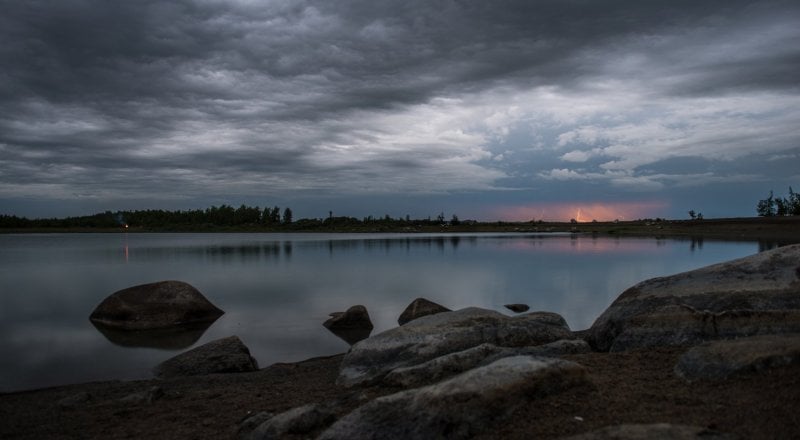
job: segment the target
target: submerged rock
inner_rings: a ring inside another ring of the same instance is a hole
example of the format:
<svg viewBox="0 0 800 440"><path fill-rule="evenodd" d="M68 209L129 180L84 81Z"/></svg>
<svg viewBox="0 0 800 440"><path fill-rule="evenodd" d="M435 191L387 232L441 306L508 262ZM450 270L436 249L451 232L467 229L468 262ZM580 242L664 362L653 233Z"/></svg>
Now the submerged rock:
<svg viewBox="0 0 800 440"><path fill-rule="evenodd" d="M758 372L781 366L800 363L800 334L789 335L766 335L730 340L709 342L692 348L682 355L674 369L678 376L690 381L701 379L724 379L736 373L747 372Z"/></svg>
<svg viewBox="0 0 800 440"><path fill-rule="evenodd" d="M517 356L501 359L488 365L470 370L451 379L432 385L377 398L346 415L321 434L320 439L380 439L445 438L456 439L473 437L500 422L517 408L535 399L581 385L589 383L585 368L575 363L557 359L536 358L528 356Z"/></svg>
<svg viewBox="0 0 800 440"><path fill-rule="evenodd" d="M212 322L225 313L215 306L196 289L187 283L179 281L162 281L135 286L118 291L105 298L95 309L90 316L90 320L96 325L121 330L144 330L189 325L205 322Z"/></svg>
<svg viewBox="0 0 800 440"><path fill-rule="evenodd" d="M526 304L505 304L504 307L516 313L522 313L527 311L531 308Z"/></svg>
<svg viewBox="0 0 800 440"><path fill-rule="evenodd" d="M333 333L350 344L353 344L369 337L373 328L367 309L362 305L357 305L350 307L346 312L335 312L330 314L331 317L322 324Z"/></svg>
<svg viewBox="0 0 800 440"><path fill-rule="evenodd" d="M258 365L255 359L251 357L249 350L236 335L220 339L208 343L171 358L158 365L154 370L155 375L160 378L201 375L220 373L226 373L249 372L258 370Z"/></svg>
<svg viewBox="0 0 800 440"><path fill-rule="evenodd" d="M707 340L726 339L763 334L800 332L800 245L791 245L751 256L667 277L656 278L640 283L624 291L595 322L587 333L588 340L597 349L603 351L615 351L656 346L697 344Z"/></svg>
<svg viewBox="0 0 800 440"><path fill-rule="evenodd" d="M408 322L421 317L434 314L451 311L451 310L441 305L424 298L417 298L408 305L398 318L398 324L402 326Z"/></svg>
<svg viewBox="0 0 800 440"><path fill-rule="evenodd" d="M426 316L416 319L402 326L388 330L355 344L343 359L338 383L347 386L372 382L380 379L390 371L398 368L419 364L449 353L465 350L486 343L504 347L516 347L540 345L563 339L573 339L572 333L562 320L554 320L553 314L510 317L491 310L476 308L467 308L461 310Z"/></svg>

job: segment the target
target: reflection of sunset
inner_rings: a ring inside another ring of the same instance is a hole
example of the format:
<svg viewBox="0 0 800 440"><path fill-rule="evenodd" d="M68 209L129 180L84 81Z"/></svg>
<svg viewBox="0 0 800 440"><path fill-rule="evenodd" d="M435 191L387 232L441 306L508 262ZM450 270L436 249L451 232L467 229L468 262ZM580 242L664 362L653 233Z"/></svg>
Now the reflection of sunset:
<svg viewBox="0 0 800 440"><path fill-rule="evenodd" d="M495 211L496 217L506 221L527 221L531 220L560 221L567 221L574 219L579 222L625 220L633 220L643 218L658 217L667 206L665 202L591 202L587 203L575 202L566 202L562 203L546 203L516 206L499 207Z"/></svg>
<svg viewBox="0 0 800 440"><path fill-rule="evenodd" d="M652 239L619 238L582 236L544 236L525 240L517 240L507 243L502 243L502 248L525 252L532 251L542 251L556 253L568 253L572 254L579 253L626 253L647 252L651 253L658 249L663 248L663 242Z"/></svg>

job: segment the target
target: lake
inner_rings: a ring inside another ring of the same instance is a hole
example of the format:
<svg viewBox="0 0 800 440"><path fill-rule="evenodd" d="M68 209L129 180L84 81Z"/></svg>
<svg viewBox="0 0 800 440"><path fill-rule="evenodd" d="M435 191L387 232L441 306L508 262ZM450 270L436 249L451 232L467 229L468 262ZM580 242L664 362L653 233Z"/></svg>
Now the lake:
<svg viewBox="0 0 800 440"><path fill-rule="evenodd" d="M453 309L476 305L512 315L503 305L509 303L527 303L532 309L557 312L563 315L574 331L586 328L623 290L642 280L684 271L759 252L758 242L700 241L645 238L622 238L559 234L116 234L0 234L0 392L98 380L149 378L154 365L185 350L222 337L238 334L262 367L277 362L289 362L347 351L348 344L321 326L329 314L359 303L367 307L375 328L373 334L397 326L397 317L414 298L424 297ZM127 287L162 280L185 280L227 313L205 330L201 329L176 343L161 344L100 333L87 318L96 305L111 293Z"/></svg>

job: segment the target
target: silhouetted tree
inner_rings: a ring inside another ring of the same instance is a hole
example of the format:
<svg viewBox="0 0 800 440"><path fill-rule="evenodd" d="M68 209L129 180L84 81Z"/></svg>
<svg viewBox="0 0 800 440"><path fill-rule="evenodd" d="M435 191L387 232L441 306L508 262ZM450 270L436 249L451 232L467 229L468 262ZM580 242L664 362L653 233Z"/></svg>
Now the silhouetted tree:
<svg viewBox="0 0 800 440"><path fill-rule="evenodd" d="M292 211L291 209L287 207L284 211L283 216L283 223L286 224L291 224L292 222Z"/></svg>
<svg viewBox="0 0 800 440"><path fill-rule="evenodd" d="M768 199L763 199L758 201L757 206L757 212L759 216L763 216L767 217L774 216L776 212L774 205L775 205L773 194L773 191L770 191Z"/></svg>

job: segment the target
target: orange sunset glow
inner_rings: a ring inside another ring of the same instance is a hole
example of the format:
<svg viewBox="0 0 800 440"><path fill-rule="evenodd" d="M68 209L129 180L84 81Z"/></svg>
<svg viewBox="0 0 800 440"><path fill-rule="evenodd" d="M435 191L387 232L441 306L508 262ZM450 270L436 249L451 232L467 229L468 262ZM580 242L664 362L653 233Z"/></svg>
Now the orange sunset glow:
<svg viewBox="0 0 800 440"><path fill-rule="evenodd" d="M665 202L647 202L571 202L543 203L519 206L499 207L495 212L497 217L507 221L543 220L548 221L567 221L574 219L579 222L625 220L658 217L668 206Z"/></svg>

